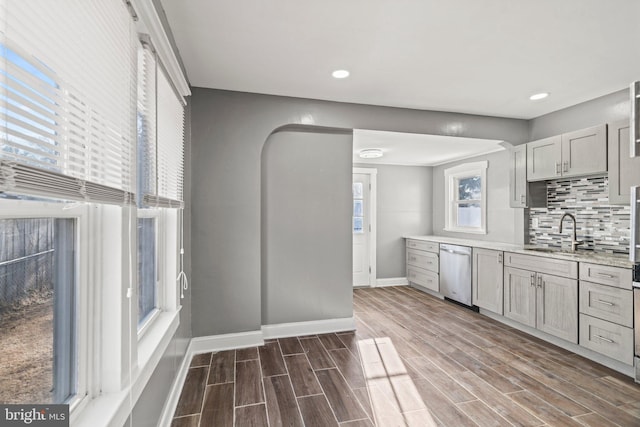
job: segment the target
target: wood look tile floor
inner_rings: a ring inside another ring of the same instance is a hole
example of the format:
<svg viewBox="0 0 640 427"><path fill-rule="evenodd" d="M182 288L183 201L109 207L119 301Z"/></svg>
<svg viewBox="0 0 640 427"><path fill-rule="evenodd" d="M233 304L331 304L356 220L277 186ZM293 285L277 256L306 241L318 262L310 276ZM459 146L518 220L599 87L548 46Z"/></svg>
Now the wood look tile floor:
<svg viewBox="0 0 640 427"><path fill-rule="evenodd" d="M354 289L354 309L357 331L270 340L260 347L197 355L192 360L173 420L172 427L279 426L421 426L640 426L640 387L629 378L570 352L535 338L481 315L407 287Z"/></svg>

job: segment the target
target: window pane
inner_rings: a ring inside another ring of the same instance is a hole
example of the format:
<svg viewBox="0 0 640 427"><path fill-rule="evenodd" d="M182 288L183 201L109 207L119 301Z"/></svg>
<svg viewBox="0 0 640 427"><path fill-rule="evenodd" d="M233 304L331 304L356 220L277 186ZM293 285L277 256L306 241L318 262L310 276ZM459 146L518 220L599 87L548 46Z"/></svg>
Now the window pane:
<svg viewBox="0 0 640 427"><path fill-rule="evenodd" d="M33 403L63 403L75 394L77 371L75 320L76 273L75 219L31 218L30 219L0 219L0 309L0 395L0 402L20 404Z"/></svg>
<svg viewBox="0 0 640 427"><path fill-rule="evenodd" d="M156 249L156 218L138 218L138 327L140 328L144 323L148 315L153 311L156 306L156 284L157 280Z"/></svg>
<svg viewBox="0 0 640 427"><path fill-rule="evenodd" d="M354 200L354 207L353 216L358 217L362 217L363 215L363 200Z"/></svg>
<svg viewBox="0 0 640 427"><path fill-rule="evenodd" d="M363 227L363 218L361 217L354 217L353 220L353 233L356 234L361 234L364 232Z"/></svg>
<svg viewBox="0 0 640 427"><path fill-rule="evenodd" d="M477 175L479 176L475 176L459 179L458 182L458 200L481 200L481 176Z"/></svg>
<svg viewBox="0 0 640 427"><path fill-rule="evenodd" d="M352 184L352 188L353 198L357 198L362 199L363 197L363 183L361 182L357 182Z"/></svg>
<svg viewBox="0 0 640 427"><path fill-rule="evenodd" d="M481 227L481 209L480 204L476 203L461 203L457 205L457 225L461 227Z"/></svg>

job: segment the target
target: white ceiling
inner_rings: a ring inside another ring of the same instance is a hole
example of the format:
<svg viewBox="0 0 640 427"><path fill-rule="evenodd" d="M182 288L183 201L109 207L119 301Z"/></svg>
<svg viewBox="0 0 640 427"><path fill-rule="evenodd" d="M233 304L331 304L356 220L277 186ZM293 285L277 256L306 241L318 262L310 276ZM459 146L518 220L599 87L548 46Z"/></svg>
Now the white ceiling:
<svg viewBox="0 0 640 427"><path fill-rule="evenodd" d="M161 0L191 84L200 87L367 104L469 113L529 119L628 87L629 83L640 78L640 0L307 0L253 0L233 1L211 0ZM362 148L383 148L386 156L366 163L435 165L500 149L496 141L356 130L354 137L354 162L363 162L356 154ZM342 80L332 79L331 71L348 68L352 76ZM552 94L546 100L531 102L528 96L544 91Z"/></svg>
<svg viewBox="0 0 640 427"><path fill-rule="evenodd" d="M500 145L501 141L458 137L446 137L440 136L355 129L353 139L353 163L404 165L434 166L487 153L503 150L504 146ZM375 159L363 159L359 157L360 150L379 147L383 152L383 157Z"/></svg>
<svg viewBox="0 0 640 427"><path fill-rule="evenodd" d="M233 1L211 0L161 0L192 86L358 103L471 113L528 119L628 87L629 83L640 78L640 0L373 0L251 0ZM333 70L345 68L352 72L348 79L336 80L329 76ZM550 98L535 102L528 100L529 95L542 91L551 92Z"/></svg>

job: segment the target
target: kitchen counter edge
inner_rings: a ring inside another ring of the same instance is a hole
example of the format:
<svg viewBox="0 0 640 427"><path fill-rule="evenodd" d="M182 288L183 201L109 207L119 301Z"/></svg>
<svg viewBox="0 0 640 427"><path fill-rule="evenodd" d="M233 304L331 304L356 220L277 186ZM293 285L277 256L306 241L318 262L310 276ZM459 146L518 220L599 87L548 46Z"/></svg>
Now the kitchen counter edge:
<svg viewBox="0 0 640 427"><path fill-rule="evenodd" d="M427 241L445 244L449 244L486 249L518 253L535 256L596 264L624 268L630 268L634 265L625 254L618 254L596 253L590 251L582 251L578 250L576 253L562 252L544 252L528 249L525 246L507 243L491 241L474 240L441 236L428 235L426 236L402 236L406 239Z"/></svg>

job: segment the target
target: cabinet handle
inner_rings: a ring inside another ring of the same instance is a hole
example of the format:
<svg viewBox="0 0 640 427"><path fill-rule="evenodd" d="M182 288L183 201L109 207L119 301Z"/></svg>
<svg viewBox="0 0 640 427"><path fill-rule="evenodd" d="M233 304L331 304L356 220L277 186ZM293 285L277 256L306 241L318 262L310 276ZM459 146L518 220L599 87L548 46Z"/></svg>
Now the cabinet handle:
<svg viewBox="0 0 640 427"><path fill-rule="evenodd" d="M606 342L611 343L612 343L613 345L614 341L602 336L598 335L594 335L594 337Z"/></svg>
<svg viewBox="0 0 640 427"><path fill-rule="evenodd" d="M543 279L541 274L539 277L538 275L538 285L536 285L540 288L544 287L543 286Z"/></svg>
<svg viewBox="0 0 640 427"><path fill-rule="evenodd" d="M600 299L594 301L594 302L609 306L613 306L616 305L612 303L607 301L599 300Z"/></svg>
<svg viewBox="0 0 640 427"><path fill-rule="evenodd" d="M556 168L556 174L559 175L561 173L560 168L560 162L556 162L555 164Z"/></svg>
<svg viewBox="0 0 640 427"><path fill-rule="evenodd" d="M503 255L504 254L500 253L498 255L498 263L501 264L502 264L503 260Z"/></svg>
<svg viewBox="0 0 640 427"><path fill-rule="evenodd" d="M596 272L597 275L603 277L611 279L615 279L617 276L609 274L598 272Z"/></svg>
<svg viewBox="0 0 640 427"><path fill-rule="evenodd" d="M535 286L535 277L536 277L535 273L531 273L531 280L530 284L531 286Z"/></svg>
<svg viewBox="0 0 640 427"><path fill-rule="evenodd" d="M568 161L564 161L566 162L563 162L563 172L569 172L569 165Z"/></svg>
<svg viewBox="0 0 640 427"><path fill-rule="evenodd" d="M524 204L525 202L525 196L526 195L522 194L520 196L520 203Z"/></svg>

